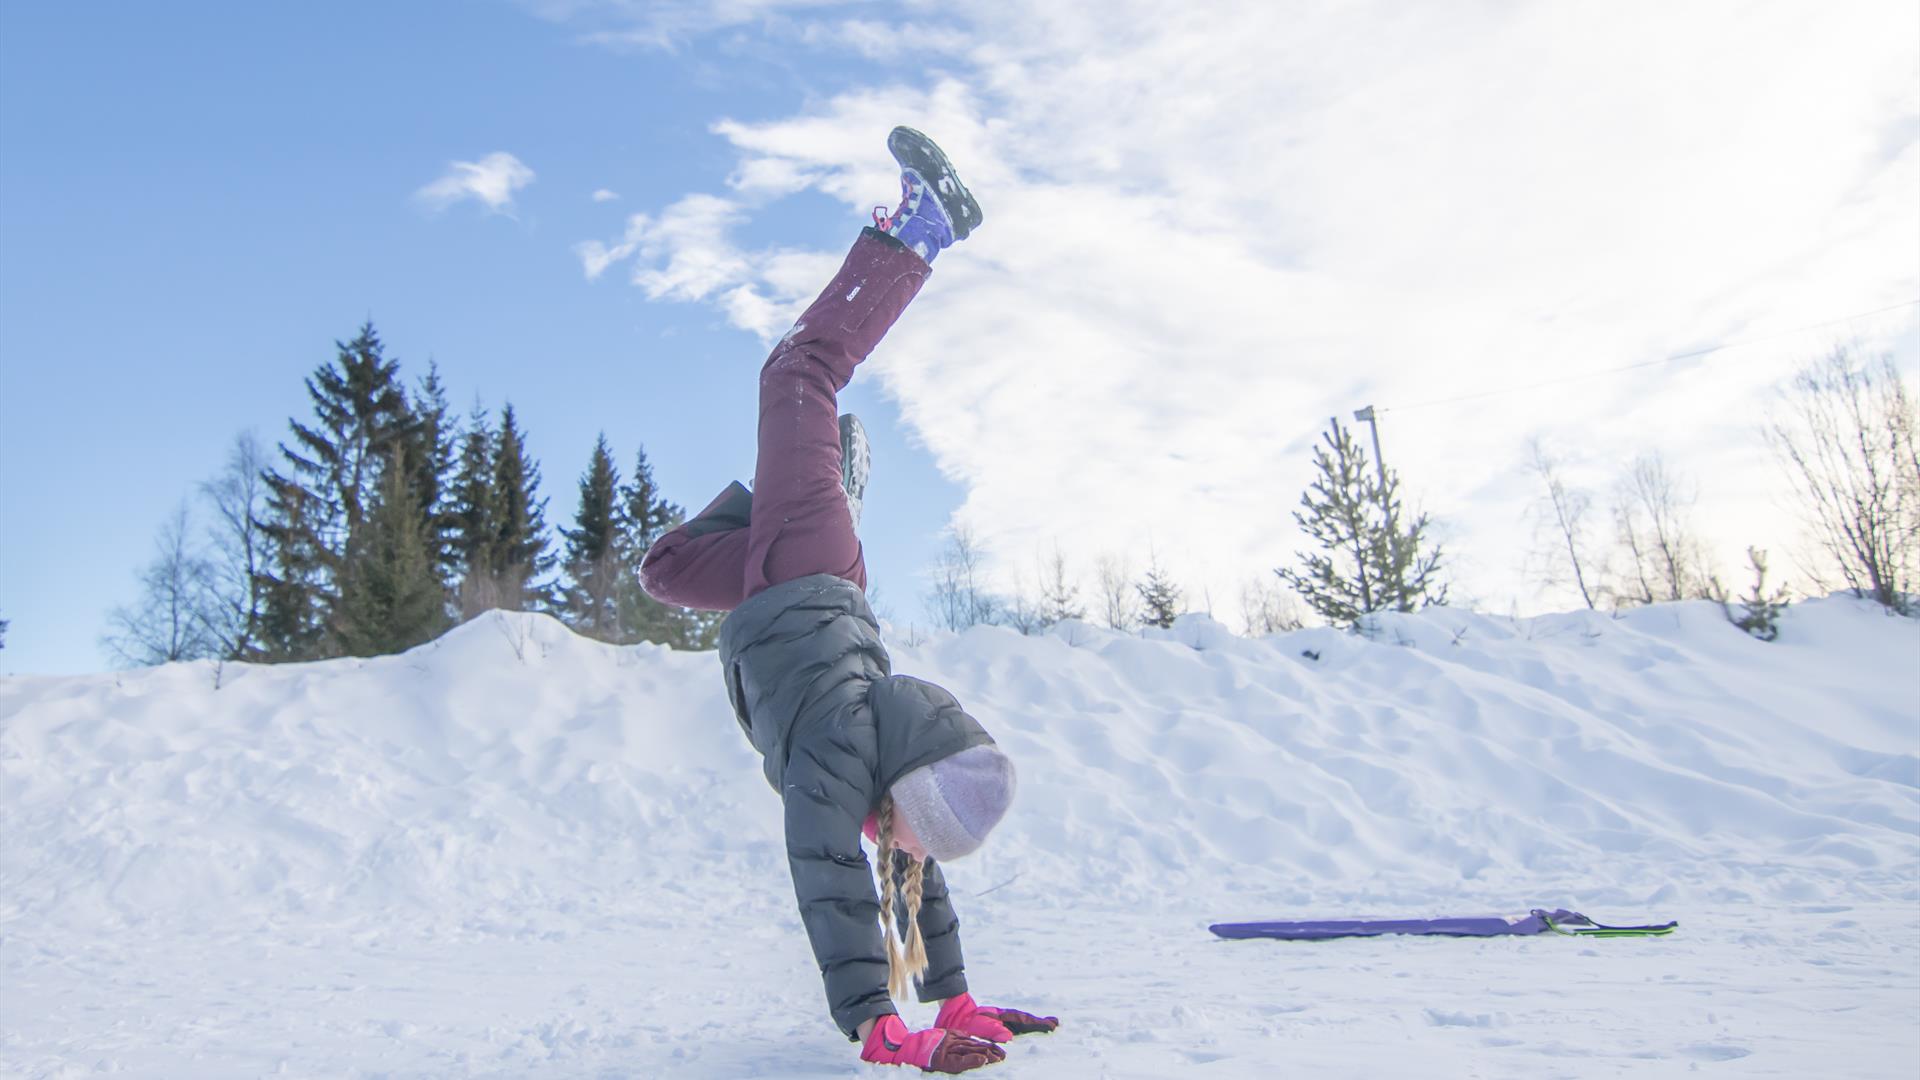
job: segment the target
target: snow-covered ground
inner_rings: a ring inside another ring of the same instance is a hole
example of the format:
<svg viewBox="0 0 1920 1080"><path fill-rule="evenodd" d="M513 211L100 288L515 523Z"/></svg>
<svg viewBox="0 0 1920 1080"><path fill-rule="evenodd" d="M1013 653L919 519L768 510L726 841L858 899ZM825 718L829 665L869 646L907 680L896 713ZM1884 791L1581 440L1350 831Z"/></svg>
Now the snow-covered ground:
<svg viewBox="0 0 1920 1080"><path fill-rule="evenodd" d="M1200 616L1143 640L1069 623L1035 639L986 628L895 651L896 670L942 681L991 729L1022 767L1021 801L985 851L949 867L977 997L1062 1017L1058 1034L1020 1039L988 1074L1010 1077L1529 1077L1648 1076L1915 1077L1920 1060L1920 626L1839 597L1796 605L1777 644L1747 639L1704 603L1515 621L1447 610L1386 619L1373 640L1318 629L1246 642ZM832 1027L790 895L775 799L727 708L712 655L593 644L542 617L489 615L405 656L273 668L192 664L114 675L0 681L0 1075L620 1077L879 1076ZM1204 927L1216 919L1507 913L1568 906L1605 921L1681 920L1673 938L1636 940L1398 938L1304 944L1216 941Z"/></svg>

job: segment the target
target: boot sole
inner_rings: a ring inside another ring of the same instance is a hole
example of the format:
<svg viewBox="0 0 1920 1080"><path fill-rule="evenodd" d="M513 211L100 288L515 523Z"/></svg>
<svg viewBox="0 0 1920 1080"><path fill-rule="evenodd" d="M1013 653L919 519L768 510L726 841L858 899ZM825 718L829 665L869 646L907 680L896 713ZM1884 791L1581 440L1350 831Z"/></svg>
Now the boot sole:
<svg viewBox="0 0 1920 1080"><path fill-rule="evenodd" d="M912 128L901 126L893 129L888 138L889 150L902 168L912 168L929 182L952 226L955 241L964 239L984 220L979 205L961 181L943 151L926 135Z"/></svg>
<svg viewBox="0 0 1920 1080"><path fill-rule="evenodd" d="M857 529L860 513L858 508L863 509L864 491L870 470L870 447L863 425L856 415L849 413L839 417L840 438L842 454L841 474L843 490L848 497L850 514Z"/></svg>

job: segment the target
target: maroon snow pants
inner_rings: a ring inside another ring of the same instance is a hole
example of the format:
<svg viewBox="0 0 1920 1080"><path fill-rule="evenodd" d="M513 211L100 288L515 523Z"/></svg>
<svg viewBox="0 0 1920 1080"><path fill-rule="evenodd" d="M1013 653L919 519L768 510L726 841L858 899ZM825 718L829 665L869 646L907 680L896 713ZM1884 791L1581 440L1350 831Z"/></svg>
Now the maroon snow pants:
<svg viewBox="0 0 1920 1080"><path fill-rule="evenodd" d="M770 586L813 574L832 573L865 589L867 571L842 487L837 395L849 382L855 369L872 351L931 274L929 264L892 237L868 227L856 241L838 273L773 350L760 373L756 466L749 523L725 512L746 500L735 484L692 520L658 538L644 558L640 578L643 589L656 600L677 606L726 611Z"/></svg>

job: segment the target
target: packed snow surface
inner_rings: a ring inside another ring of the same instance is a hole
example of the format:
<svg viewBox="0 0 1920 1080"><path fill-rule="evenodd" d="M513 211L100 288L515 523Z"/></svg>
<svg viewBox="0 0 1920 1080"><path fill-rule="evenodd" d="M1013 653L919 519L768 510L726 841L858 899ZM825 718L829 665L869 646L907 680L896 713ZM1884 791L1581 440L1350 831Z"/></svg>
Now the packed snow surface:
<svg viewBox="0 0 1920 1080"><path fill-rule="evenodd" d="M988 1074L1009 1077L1529 1077L1649 1076L1914 1077L1920 1063L1920 624L1839 596L1795 606L1777 643L1748 639L1705 603L1513 620L1442 609L1385 618L1369 637L1318 629L1246 641L1199 615L1141 638L1069 622L1031 639L990 627L894 649L896 670L946 684L1019 763L1020 799L985 850L948 867L977 998L1062 1017L1059 1033L1020 1039ZM832 1026L786 877L778 803L727 706L713 655L596 644L541 616L490 614L404 656L273 667L197 663L99 676L0 679L0 1073L11 1076L594 1077L880 1076ZM1205 927L1218 920L1503 914L1570 906L1605 922L1681 921L1675 937L1641 940L1395 938L1313 943L1217 941Z"/></svg>

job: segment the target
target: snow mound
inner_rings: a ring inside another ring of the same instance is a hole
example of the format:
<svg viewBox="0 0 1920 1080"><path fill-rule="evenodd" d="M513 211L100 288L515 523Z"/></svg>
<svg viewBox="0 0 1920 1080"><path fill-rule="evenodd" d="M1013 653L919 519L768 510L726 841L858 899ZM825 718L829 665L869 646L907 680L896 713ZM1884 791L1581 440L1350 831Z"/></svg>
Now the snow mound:
<svg viewBox="0 0 1920 1080"><path fill-rule="evenodd" d="M1167 908L1232 917L1334 902L1385 909L1690 900L1920 900L1920 625L1839 596L1795 606L1777 643L1750 640L1705 603L1513 620L1444 609L1384 618L1369 637L1317 629L1246 641L1201 615L1137 638L1069 622L1035 638L985 627L895 651L896 670L946 684L1019 763L1022 793L988 848L949 871L974 891L1000 886L1027 908ZM101 929L158 920L186 925L354 925L398 917L477 933L558 931L586 912L635 916L716 897L792 922L777 802L729 711L712 655L597 644L542 616L493 613L402 656L275 667L194 663L111 675L0 679L0 927L19 919Z"/></svg>

